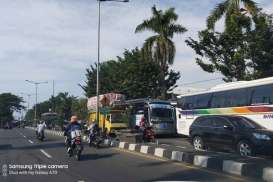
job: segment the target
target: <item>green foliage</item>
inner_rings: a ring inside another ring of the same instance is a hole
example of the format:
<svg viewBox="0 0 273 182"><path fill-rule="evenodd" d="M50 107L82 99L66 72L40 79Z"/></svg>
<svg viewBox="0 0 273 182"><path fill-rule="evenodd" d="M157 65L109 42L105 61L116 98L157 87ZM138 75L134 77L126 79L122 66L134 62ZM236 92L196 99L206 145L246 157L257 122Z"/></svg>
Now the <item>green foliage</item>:
<svg viewBox="0 0 273 182"><path fill-rule="evenodd" d="M156 63L144 60L142 55L142 51L137 48L131 51L127 50L123 53L123 57L118 57L116 61L112 60L100 64L100 93L103 94L111 92L120 93L125 94L128 99L148 97L157 98L161 95L160 82L160 75L162 72L160 66ZM86 85L81 86L85 92L87 97L96 96L96 65L89 68L91 69L87 69L86 77L87 77ZM171 70L171 71L164 72L165 77L164 81L167 87L167 90L170 91L175 87L176 81L180 78L180 74Z"/></svg>
<svg viewBox="0 0 273 182"><path fill-rule="evenodd" d="M253 73L253 78L261 78L273 76L273 29L272 16L267 15L265 14L261 14L261 15L257 17L254 19L256 27L255 29L251 31L248 35L248 59L252 60L251 69L252 67Z"/></svg>
<svg viewBox="0 0 273 182"><path fill-rule="evenodd" d="M67 92L63 92L65 93L60 93L55 97L50 99L50 101L52 104L54 99L55 107L55 112L59 114L60 115L62 119L69 120L72 115L73 115L72 104L76 101L76 97L73 96L68 94Z"/></svg>
<svg viewBox="0 0 273 182"><path fill-rule="evenodd" d="M72 104L72 110L73 114L78 116L78 119L83 120L87 120L88 113L87 106L87 99L85 98L78 98L80 99L75 99Z"/></svg>
<svg viewBox="0 0 273 182"><path fill-rule="evenodd" d="M175 23L179 17L175 12L174 8L167 9L166 11L159 10L158 11L154 5L152 8L152 17L148 19L143 21L142 23L137 26L135 32L137 33L142 32L147 30L155 33L156 34L146 39L143 48L143 54L145 59L151 62L154 62L160 66L161 72L159 76L159 86L162 98L166 100L166 95L168 88L165 81L166 74L168 71L169 65L173 64L176 51L175 45L172 39L175 34L181 34L187 31L187 29L181 25Z"/></svg>
<svg viewBox="0 0 273 182"><path fill-rule="evenodd" d="M0 95L0 125L2 128L4 124L13 120L13 112L18 111L25 108L24 107L24 106L20 104L23 102L22 98L17 96L10 93L3 93L1 94Z"/></svg>
<svg viewBox="0 0 273 182"><path fill-rule="evenodd" d="M215 32L211 32L208 30L204 30L199 33L199 41L196 41L191 38L185 41L189 46L193 48L200 57L196 58L197 64L205 71L211 73L218 71L222 73L223 76L225 76L224 80L227 81L239 80L243 80L247 79L248 75L247 65L245 61L246 54L245 49L244 41L245 37L242 33L234 33L232 34Z"/></svg>
<svg viewBox="0 0 273 182"><path fill-rule="evenodd" d="M224 15L225 21L225 30L228 31L232 32L234 29L234 24L238 19L238 17L240 17L244 16L244 18L248 18L244 15L248 14L254 17L257 15L260 10L258 9L257 5L254 1L250 0L225 0L217 5L213 11L211 13L207 19L207 26L209 30L214 29L216 22L219 21ZM248 20L248 25L250 26L249 22ZM242 4L243 6L240 5Z"/></svg>
<svg viewBox="0 0 273 182"><path fill-rule="evenodd" d="M272 42L273 32L272 18L265 14L261 13L261 10L257 8L255 2L244 0L246 1L240 0L244 4L246 11L252 16L247 16L240 8L238 0L226 0L223 4L219 4L208 18L208 29L199 32L199 41L190 38L185 42L192 48L193 48L198 56L196 59L197 64L205 71L210 73L219 72L224 76L224 81L244 80L248 80L273 76L272 68L273 68L272 54L273 46ZM211 29L214 28L215 22L221 18L226 13L226 26L224 32L216 32Z"/></svg>
<svg viewBox="0 0 273 182"><path fill-rule="evenodd" d="M86 99L80 98L80 100L66 92L64 93L59 93L56 97L52 97L48 100L37 104L37 116L40 120L42 114L45 113L52 111L57 113L61 121L65 120L69 120L72 115L76 114L79 118L80 119L86 119L87 115L87 112ZM26 116L26 120L33 120L34 116L34 112L35 106L27 112Z"/></svg>

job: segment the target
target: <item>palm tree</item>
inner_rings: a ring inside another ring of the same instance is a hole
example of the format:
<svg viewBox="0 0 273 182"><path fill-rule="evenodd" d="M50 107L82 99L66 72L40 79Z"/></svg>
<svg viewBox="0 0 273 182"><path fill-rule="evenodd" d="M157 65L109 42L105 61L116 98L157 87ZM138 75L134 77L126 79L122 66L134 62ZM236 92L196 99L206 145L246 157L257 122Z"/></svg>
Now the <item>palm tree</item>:
<svg viewBox="0 0 273 182"><path fill-rule="evenodd" d="M246 14L248 14L253 17L255 17L259 11L259 9L256 4L255 1L251 0L226 0L221 3L218 4L207 19L207 25L208 29L214 29L216 22L220 20L224 15L225 17L225 26L228 27L230 23L230 22L234 21L231 19L235 16L240 17L245 17Z"/></svg>
<svg viewBox="0 0 273 182"><path fill-rule="evenodd" d="M162 81L161 85L162 89L161 88L162 97L165 97L167 92L165 82L164 84L166 72L168 71L168 66L173 64L176 51L175 45L172 39L175 34L180 34L186 32L186 28L179 24L174 23L178 20L178 16L175 12L175 8L171 8L163 12L162 10L157 10L154 5L152 8L152 17L144 21L136 27L135 33L143 32L147 30L155 33L156 34L146 39L142 50L144 54L144 57L150 61L156 62L161 68L162 72L160 80Z"/></svg>

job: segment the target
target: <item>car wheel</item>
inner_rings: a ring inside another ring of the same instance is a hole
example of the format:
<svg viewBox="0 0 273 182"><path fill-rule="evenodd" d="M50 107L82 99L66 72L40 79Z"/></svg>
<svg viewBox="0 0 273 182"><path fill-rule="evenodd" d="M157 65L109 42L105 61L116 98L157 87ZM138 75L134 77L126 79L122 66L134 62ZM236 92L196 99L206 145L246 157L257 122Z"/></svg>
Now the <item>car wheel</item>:
<svg viewBox="0 0 273 182"><path fill-rule="evenodd" d="M238 153L242 156L254 156L254 150L251 144L247 140L243 140L239 142L237 148Z"/></svg>
<svg viewBox="0 0 273 182"><path fill-rule="evenodd" d="M202 138L198 136L195 136L193 139L193 146L195 150L200 151L205 149L204 143Z"/></svg>

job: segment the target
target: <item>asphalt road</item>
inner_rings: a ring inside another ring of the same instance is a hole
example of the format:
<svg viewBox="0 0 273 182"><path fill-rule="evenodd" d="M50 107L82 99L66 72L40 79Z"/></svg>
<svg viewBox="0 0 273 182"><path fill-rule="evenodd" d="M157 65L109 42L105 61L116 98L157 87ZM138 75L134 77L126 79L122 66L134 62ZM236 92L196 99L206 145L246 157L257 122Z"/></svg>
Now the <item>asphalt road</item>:
<svg viewBox="0 0 273 182"><path fill-rule="evenodd" d="M44 142L37 141L33 131L28 129L20 129L4 130L0 129L0 162L1 172L0 181L17 182L30 182L34 181L45 182L53 182L57 181L76 182L80 181L89 182L102 182L109 181L113 182L156 181L248 181L250 180L239 177L202 169L180 163L174 163L151 157L135 153L128 152L112 148L96 149L85 146L81 162L77 161L73 158L69 158L66 154L62 138L57 136L50 136L49 134ZM13 173L3 177L3 172L6 164L8 169L7 173ZM24 168L25 167L33 168L28 170L26 169L20 169L21 173L25 172L25 174L16 174L18 171L18 167ZM40 170L34 168L38 164L48 167ZM48 169L49 167L66 167L63 169ZM24 166L14 166L16 165L26 165ZM17 169L11 169L13 167Z"/></svg>
<svg viewBox="0 0 273 182"><path fill-rule="evenodd" d="M189 149L193 150L193 146L191 145L186 137L176 136L177 137L171 136L162 136L160 137L160 136L155 139L158 141L158 144L167 146L174 146L178 148Z"/></svg>

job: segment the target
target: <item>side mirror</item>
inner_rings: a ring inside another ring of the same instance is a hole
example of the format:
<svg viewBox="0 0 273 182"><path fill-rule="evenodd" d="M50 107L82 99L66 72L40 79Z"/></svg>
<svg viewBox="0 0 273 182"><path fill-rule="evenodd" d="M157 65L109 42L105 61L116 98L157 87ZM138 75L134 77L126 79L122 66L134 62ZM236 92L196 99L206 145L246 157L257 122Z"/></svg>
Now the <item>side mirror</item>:
<svg viewBox="0 0 273 182"><path fill-rule="evenodd" d="M232 131L233 129L233 127L231 126L224 125L223 129L224 127L224 129Z"/></svg>

